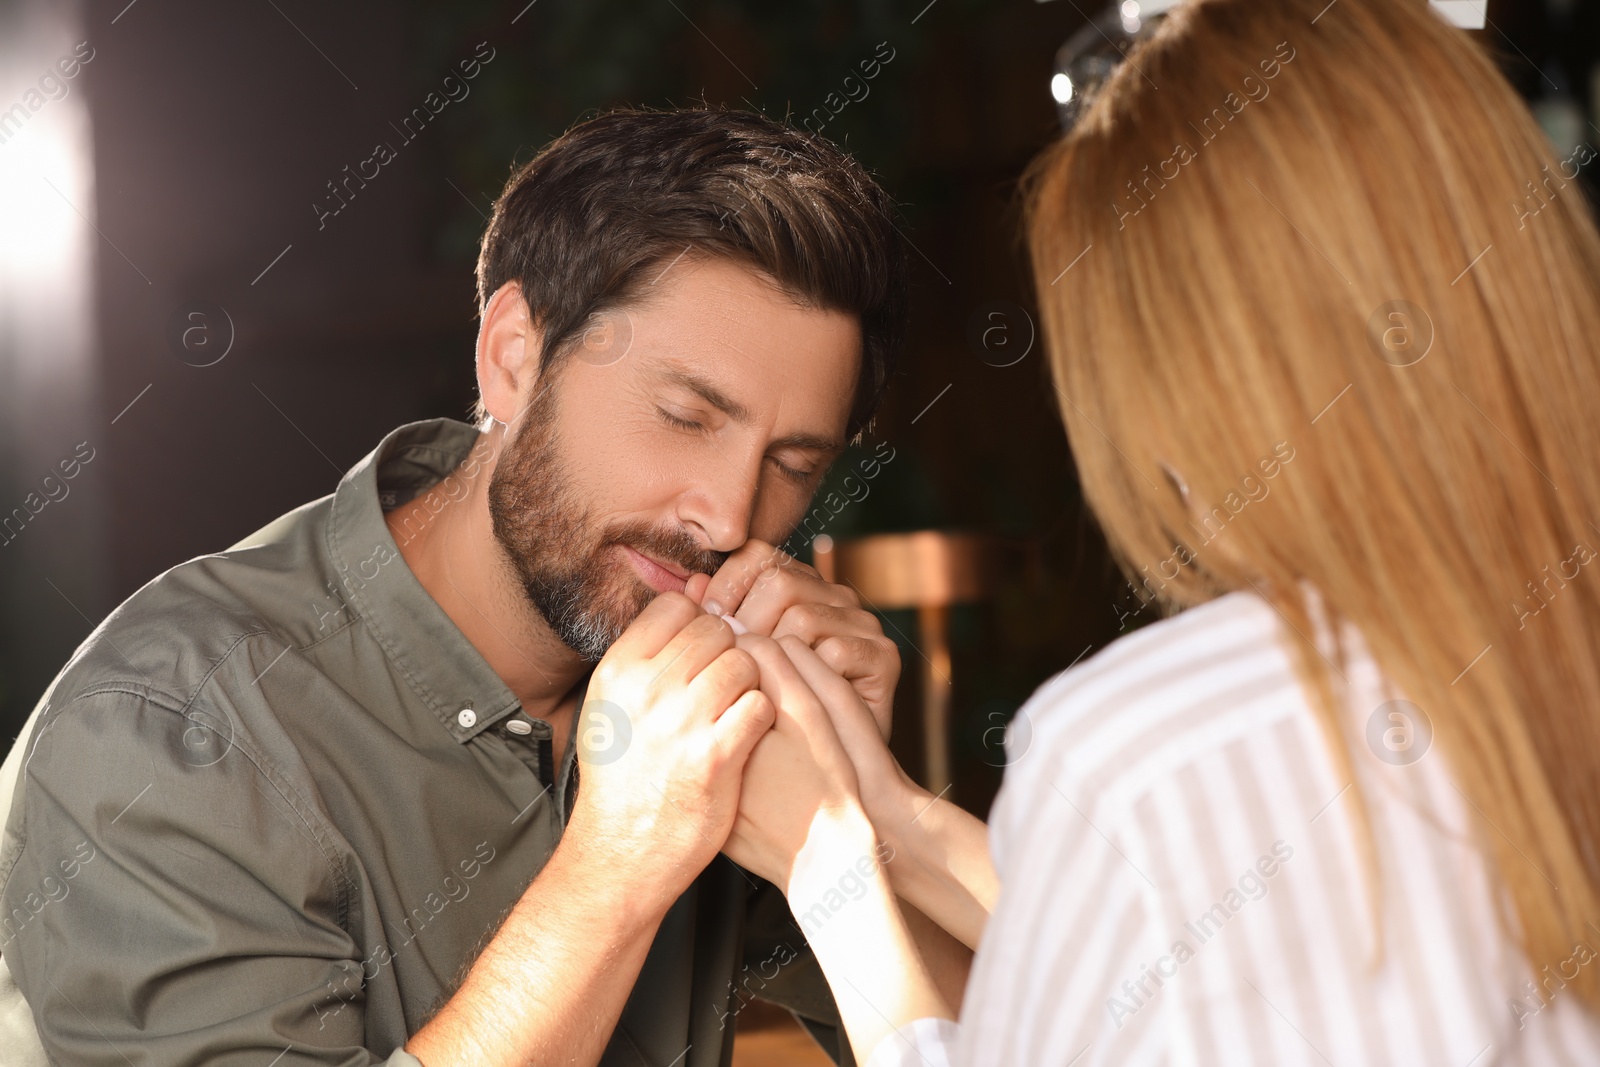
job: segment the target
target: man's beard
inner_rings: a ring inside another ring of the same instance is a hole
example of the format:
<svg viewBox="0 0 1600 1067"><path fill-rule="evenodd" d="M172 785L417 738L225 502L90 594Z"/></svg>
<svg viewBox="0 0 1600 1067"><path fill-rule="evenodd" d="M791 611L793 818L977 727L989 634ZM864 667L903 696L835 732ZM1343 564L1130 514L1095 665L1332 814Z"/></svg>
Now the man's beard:
<svg viewBox="0 0 1600 1067"><path fill-rule="evenodd" d="M663 531L637 521L598 529L559 455L554 427L556 396L553 382L534 402L520 430L505 443L489 485L488 501L494 535L513 565L530 602L565 645L589 662L597 662L644 607L656 596L615 546L625 544L653 558L675 564L688 572L715 573L729 554L702 549L685 530Z"/></svg>

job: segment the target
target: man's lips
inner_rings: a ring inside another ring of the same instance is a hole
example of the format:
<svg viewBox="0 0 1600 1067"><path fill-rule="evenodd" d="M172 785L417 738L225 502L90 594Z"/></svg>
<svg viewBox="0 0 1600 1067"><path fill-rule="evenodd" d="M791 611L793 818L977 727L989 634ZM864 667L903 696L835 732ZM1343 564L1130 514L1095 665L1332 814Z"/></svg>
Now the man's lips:
<svg viewBox="0 0 1600 1067"><path fill-rule="evenodd" d="M682 592L686 586L688 574L675 565L666 563L645 555L627 545L619 545L621 549L647 584L658 592L675 591Z"/></svg>

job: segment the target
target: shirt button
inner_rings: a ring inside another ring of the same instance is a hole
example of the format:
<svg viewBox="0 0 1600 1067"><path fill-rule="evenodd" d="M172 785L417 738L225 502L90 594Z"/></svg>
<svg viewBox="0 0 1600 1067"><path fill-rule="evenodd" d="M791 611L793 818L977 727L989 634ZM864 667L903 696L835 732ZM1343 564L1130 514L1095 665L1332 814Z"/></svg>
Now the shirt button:
<svg viewBox="0 0 1600 1067"><path fill-rule="evenodd" d="M518 719L512 719L506 722L505 727L509 733L521 736L525 736L531 734L533 729L532 724L526 720Z"/></svg>
<svg viewBox="0 0 1600 1067"><path fill-rule="evenodd" d="M477 719L475 711L469 708L464 708L458 713L457 720L459 725L463 728L470 728L476 723Z"/></svg>

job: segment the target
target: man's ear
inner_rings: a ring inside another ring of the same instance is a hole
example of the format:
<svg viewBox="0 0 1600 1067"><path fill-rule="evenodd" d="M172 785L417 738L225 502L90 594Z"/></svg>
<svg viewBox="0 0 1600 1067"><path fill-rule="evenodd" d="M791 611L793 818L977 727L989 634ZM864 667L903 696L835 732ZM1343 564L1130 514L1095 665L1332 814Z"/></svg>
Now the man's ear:
<svg viewBox="0 0 1600 1067"><path fill-rule="evenodd" d="M507 281L491 296L482 315L476 349L476 370L479 389L484 408L492 418L504 424L514 423L520 415L523 403L539 373L539 360L542 347L542 332L531 320L527 304L517 281Z"/></svg>

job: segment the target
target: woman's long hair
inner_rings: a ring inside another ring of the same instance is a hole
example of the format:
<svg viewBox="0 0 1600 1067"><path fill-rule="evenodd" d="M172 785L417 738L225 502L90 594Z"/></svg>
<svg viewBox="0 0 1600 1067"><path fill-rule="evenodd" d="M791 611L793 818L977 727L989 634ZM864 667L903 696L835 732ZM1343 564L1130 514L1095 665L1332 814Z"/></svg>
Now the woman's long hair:
<svg viewBox="0 0 1600 1067"><path fill-rule="evenodd" d="M1419 0L1200 0L1177 7L1092 98L1075 129L1037 158L1024 179L1025 219L1047 354L1085 495L1139 596L1173 608L1252 588L1272 602L1292 627L1297 662L1344 772L1362 739L1339 712L1339 667L1310 648L1317 591L1326 610L1358 627L1386 675L1425 713L1515 908L1506 920L1535 969L1567 959L1600 921L1600 561L1600 254L1600 237L1573 174L1595 154L1585 146L1561 159L1490 58ZM1589 1004L1600 1004L1599 968L1573 980Z"/></svg>

